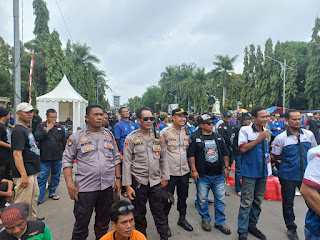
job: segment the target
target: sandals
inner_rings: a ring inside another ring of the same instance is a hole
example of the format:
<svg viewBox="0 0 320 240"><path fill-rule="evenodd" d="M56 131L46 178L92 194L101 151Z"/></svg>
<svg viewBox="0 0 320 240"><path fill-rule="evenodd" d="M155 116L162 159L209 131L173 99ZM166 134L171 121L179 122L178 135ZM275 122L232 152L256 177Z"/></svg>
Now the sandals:
<svg viewBox="0 0 320 240"><path fill-rule="evenodd" d="M58 195L54 194L48 197L54 200L59 200L60 198Z"/></svg>

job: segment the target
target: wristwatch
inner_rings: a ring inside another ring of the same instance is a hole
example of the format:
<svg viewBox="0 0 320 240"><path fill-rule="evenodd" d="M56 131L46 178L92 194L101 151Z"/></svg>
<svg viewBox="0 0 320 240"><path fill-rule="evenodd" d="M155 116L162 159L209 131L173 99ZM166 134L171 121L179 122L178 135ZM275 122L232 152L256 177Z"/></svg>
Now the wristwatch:
<svg viewBox="0 0 320 240"><path fill-rule="evenodd" d="M191 170L191 172L197 172L197 170Z"/></svg>
<svg viewBox="0 0 320 240"><path fill-rule="evenodd" d="M230 167L229 166L225 166L225 169L226 167L229 171L230 169Z"/></svg>
<svg viewBox="0 0 320 240"><path fill-rule="evenodd" d="M116 179L121 179L121 175L120 177L116 177Z"/></svg>

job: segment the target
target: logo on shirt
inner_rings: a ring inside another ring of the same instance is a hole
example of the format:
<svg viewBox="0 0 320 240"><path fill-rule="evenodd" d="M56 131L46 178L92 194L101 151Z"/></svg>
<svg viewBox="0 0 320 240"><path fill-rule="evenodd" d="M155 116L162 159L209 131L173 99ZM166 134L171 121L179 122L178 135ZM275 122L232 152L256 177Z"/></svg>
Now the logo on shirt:
<svg viewBox="0 0 320 240"><path fill-rule="evenodd" d="M81 138L81 142L85 142L89 140L90 139L86 137L82 139Z"/></svg>
<svg viewBox="0 0 320 240"><path fill-rule="evenodd" d="M83 150L88 151L92 149L93 148L89 146L87 147Z"/></svg>
<svg viewBox="0 0 320 240"><path fill-rule="evenodd" d="M136 139L135 142L138 143L136 142L141 142L141 140L140 139Z"/></svg>
<svg viewBox="0 0 320 240"><path fill-rule="evenodd" d="M205 145L205 157L207 162L214 163L218 161L218 158L217 147L216 143L214 139L210 140L206 140L204 141Z"/></svg>
<svg viewBox="0 0 320 240"><path fill-rule="evenodd" d="M34 152L36 155L40 155L40 151L37 146L36 143L34 136L31 132L28 134L30 149L30 151Z"/></svg>
<svg viewBox="0 0 320 240"><path fill-rule="evenodd" d="M112 148L112 144L108 143L107 144L107 148Z"/></svg>
<svg viewBox="0 0 320 240"><path fill-rule="evenodd" d="M160 151L160 146L156 146L155 149L156 151Z"/></svg>
<svg viewBox="0 0 320 240"><path fill-rule="evenodd" d="M129 140L126 140L124 144L125 149L127 147L128 147L129 144Z"/></svg>
<svg viewBox="0 0 320 240"><path fill-rule="evenodd" d="M27 234L30 236L34 236L38 234L39 230L38 231Z"/></svg>
<svg viewBox="0 0 320 240"><path fill-rule="evenodd" d="M68 146L72 146L73 144L73 140L70 139L68 142Z"/></svg>
<svg viewBox="0 0 320 240"><path fill-rule="evenodd" d="M110 137L107 133L105 136L106 139L110 139Z"/></svg>
<svg viewBox="0 0 320 240"><path fill-rule="evenodd" d="M132 127L130 128L134 130L135 129L134 126L130 126Z"/></svg>

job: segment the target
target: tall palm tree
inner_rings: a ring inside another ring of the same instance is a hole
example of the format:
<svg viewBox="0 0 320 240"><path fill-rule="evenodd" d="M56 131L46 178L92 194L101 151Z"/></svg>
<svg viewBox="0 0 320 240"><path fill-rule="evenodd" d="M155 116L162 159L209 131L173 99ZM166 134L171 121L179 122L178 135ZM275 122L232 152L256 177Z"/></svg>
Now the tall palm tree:
<svg viewBox="0 0 320 240"><path fill-rule="evenodd" d="M215 68L212 73L213 73L213 77L217 79L220 85L222 85L223 89L223 96L222 103L224 109L226 99L227 89L232 79L230 75L231 71L233 71L233 65L236 60L238 56L238 55L235 56L231 58L227 55L223 56L224 55L216 55L216 61L212 62L215 67Z"/></svg>

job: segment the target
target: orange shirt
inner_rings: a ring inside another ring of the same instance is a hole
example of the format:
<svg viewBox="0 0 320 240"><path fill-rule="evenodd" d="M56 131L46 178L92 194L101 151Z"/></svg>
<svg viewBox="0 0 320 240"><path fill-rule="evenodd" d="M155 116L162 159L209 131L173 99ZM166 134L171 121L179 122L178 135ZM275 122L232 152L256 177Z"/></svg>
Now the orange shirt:
<svg viewBox="0 0 320 240"><path fill-rule="evenodd" d="M138 231L133 229L132 233L129 239L130 240L147 240L145 236L145 235ZM106 234L101 238L99 239L102 240L114 240L114 234L115 230L114 230L112 231L111 231Z"/></svg>

